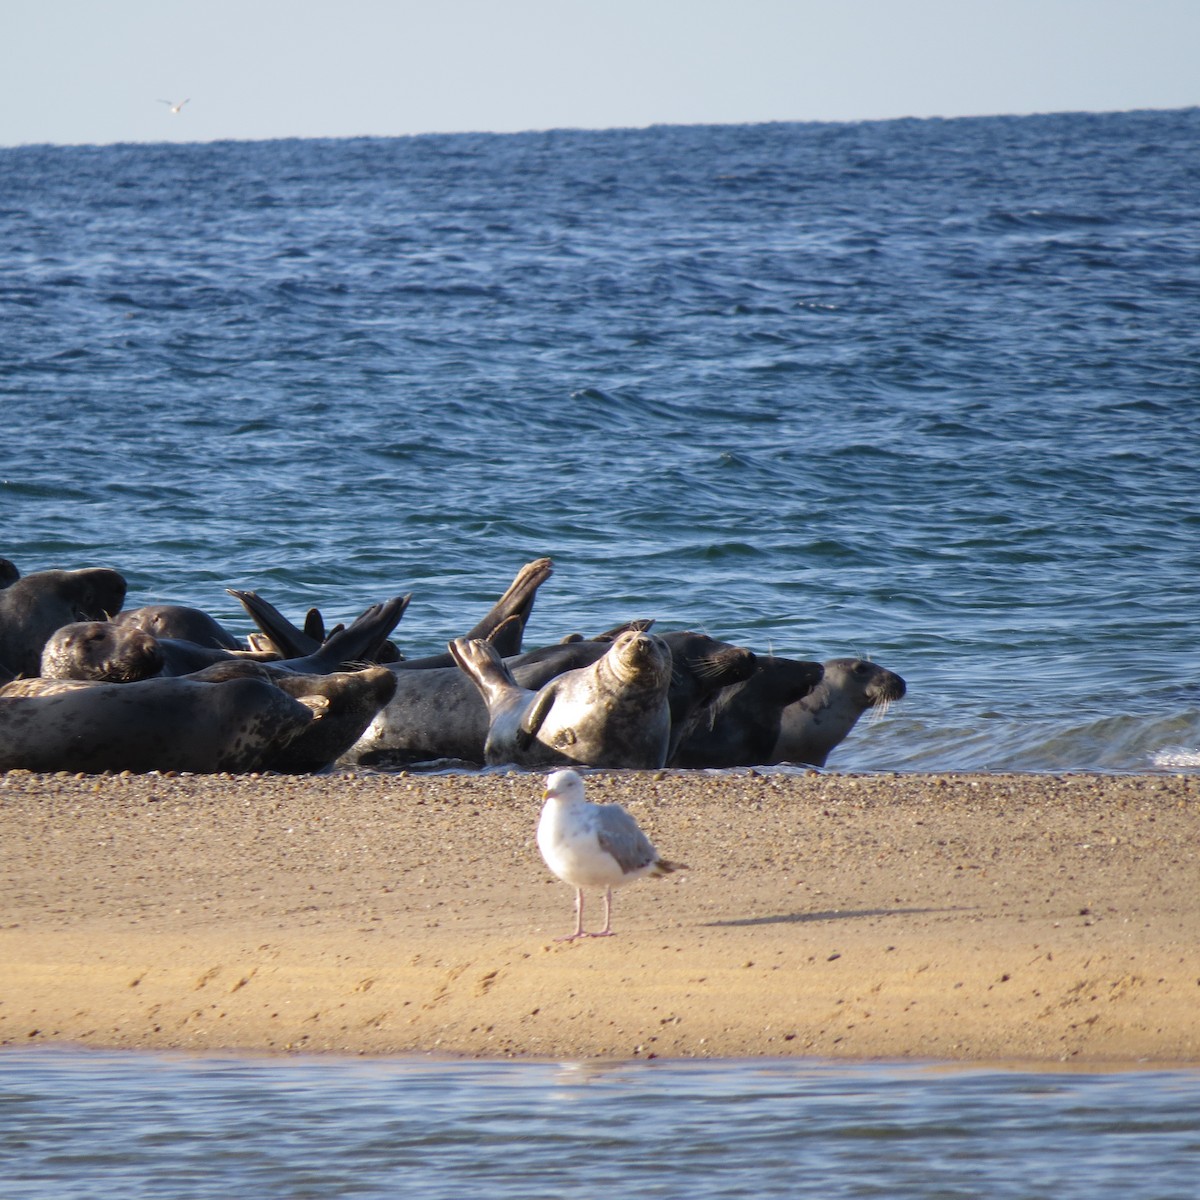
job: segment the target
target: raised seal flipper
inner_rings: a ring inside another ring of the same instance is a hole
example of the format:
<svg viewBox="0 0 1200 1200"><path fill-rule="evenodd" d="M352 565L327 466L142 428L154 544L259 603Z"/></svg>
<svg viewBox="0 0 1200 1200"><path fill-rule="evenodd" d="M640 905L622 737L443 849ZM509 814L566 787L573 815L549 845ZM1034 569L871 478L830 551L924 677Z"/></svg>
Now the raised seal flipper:
<svg viewBox="0 0 1200 1200"><path fill-rule="evenodd" d="M494 647L482 638L455 638L448 645L448 649L456 664L473 681L491 710L495 700L515 692L526 693L516 682L510 670Z"/></svg>
<svg viewBox="0 0 1200 1200"><path fill-rule="evenodd" d="M324 637L324 624L320 623L321 637L314 637L308 630L311 620L306 623L306 630L300 630L285 617L269 602L255 592L228 588L227 593L239 601L264 634L269 638L284 659L302 657L316 653L321 647Z"/></svg>
<svg viewBox="0 0 1200 1200"><path fill-rule="evenodd" d="M303 660L306 670L317 673L346 669L378 660L380 649L400 621L411 599L411 592L369 607L346 628L331 635L316 652Z"/></svg>
<svg viewBox="0 0 1200 1200"><path fill-rule="evenodd" d="M538 588L553 574L552 560L548 557L535 560L522 567L509 587L483 619L464 636L468 639L493 639L493 644L502 624L506 626L506 637L503 644L497 644L501 655L509 656L520 652L524 630L533 607ZM512 617L518 618L518 623L510 627L505 624ZM515 633L515 641L510 645L507 638Z"/></svg>

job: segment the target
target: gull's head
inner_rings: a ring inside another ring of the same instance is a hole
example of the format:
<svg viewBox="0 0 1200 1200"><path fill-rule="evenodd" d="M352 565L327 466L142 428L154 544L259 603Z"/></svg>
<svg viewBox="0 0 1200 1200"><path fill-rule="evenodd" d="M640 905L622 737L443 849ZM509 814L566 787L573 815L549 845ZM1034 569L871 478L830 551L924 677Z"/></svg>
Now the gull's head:
<svg viewBox="0 0 1200 1200"><path fill-rule="evenodd" d="M584 797L584 782L577 772L572 769L564 769L553 772L547 777L543 797L547 800L554 799L568 801L582 801Z"/></svg>

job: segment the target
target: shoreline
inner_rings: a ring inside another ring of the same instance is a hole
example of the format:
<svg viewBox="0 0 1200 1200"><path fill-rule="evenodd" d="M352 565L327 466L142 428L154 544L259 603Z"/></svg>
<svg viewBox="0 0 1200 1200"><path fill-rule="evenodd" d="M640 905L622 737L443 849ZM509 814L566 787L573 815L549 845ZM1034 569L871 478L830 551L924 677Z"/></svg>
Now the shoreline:
<svg viewBox="0 0 1200 1200"><path fill-rule="evenodd" d="M589 799L624 802L665 856L689 863L689 871L621 888L614 897L614 938L555 942L573 926L572 890L548 874L533 842L543 775L144 776L0 775L0 896L0 1047L47 1045L116 1049L548 1060L811 1058L825 1060L1139 1068L1200 1065L1200 777L1185 775L872 775L673 772L585 772ZM589 894L589 928L602 906Z"/></svg>

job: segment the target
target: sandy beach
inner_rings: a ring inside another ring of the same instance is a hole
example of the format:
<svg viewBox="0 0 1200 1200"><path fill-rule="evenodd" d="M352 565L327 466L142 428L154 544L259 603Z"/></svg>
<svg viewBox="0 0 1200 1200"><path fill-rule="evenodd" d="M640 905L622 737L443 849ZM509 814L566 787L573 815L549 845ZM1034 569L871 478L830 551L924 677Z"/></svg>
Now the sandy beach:
<svg viewBox="0 0 1200 1200"><path fill-rule="evenodd" d="M573 927L573 891L547 873L534 842L542 775L257 777L1 775L0 1045L75 1044L89 1047L552 1058L805 1056L1113 1065L1200 1064L1200 776L721 774L670 772L588 774L589 799L624 803L667 857L688 863L686 872L638 882L616 894L613 938L555 942ZM601 920L599 897L590 897L588 926Z"/></svg>

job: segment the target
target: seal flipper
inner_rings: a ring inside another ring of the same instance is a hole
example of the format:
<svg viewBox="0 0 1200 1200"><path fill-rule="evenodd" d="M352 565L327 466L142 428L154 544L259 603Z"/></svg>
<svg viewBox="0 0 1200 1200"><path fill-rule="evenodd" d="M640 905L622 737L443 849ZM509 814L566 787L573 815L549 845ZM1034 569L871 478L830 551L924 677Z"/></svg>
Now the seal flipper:
<svg viewBox="0 0 1200 1200"><path fill-rule="evenodd" d="M523 566L509 587L483 619L464 636L468 639L487 639L499 631L500 627L512 617L516 617L519 623L516 630L515 649L503 649L504 655L520 653L524 629L531 613L538 588L553 574L553 562L549 557L536 560Z"/></svg>
<svg viewBox="0 0 1200 1200"><path fill-rule="evenodd" d="M503 658L518 655L521 651L521 644L523 637L524 624L521 618L514 614L508 618L483 639L495 648L498 654Z"/></svg>
<svg viewBox="0 0 1200 1200"><path fill-rule="evenodd" d="M455 638L448 645L448 649L457 666L472 680L490 709L497 700L508 697L513 691L525 694L526 690L517 684L509 668L493 645L481 638Z"/></svg>
<svg viewBox="0 0 1200 1200"><path fill-rule="evenodd" d="M324 624L317 613L320 624L321 636L317 637L308 631L312 620L306 621L306 630L300 630L285 617L269 602L255 592L228 588L227 593L238 600L260 629L278 649L283 659L303 657L316 653L324 641ZM310 610L309 618L316 610Z"/></svg>
<svg viewBox="0 0 1200 1200"><path fill-rule="evenodd" d="M317 651L296 663L289 663L293 668L318 673L349 669L367 662L376 662L382 646L400 621L411 599L411 592L368 607L350 626L331 635Z"/></svg>
<svg viewBox="0 0 1200 1200"><path fill-rule="evenodd" d="M527 752L534 742L557 697L553 681L540 690L535 700L529 707L520 723L514 739L516 747L522 753Z"/></svg>

